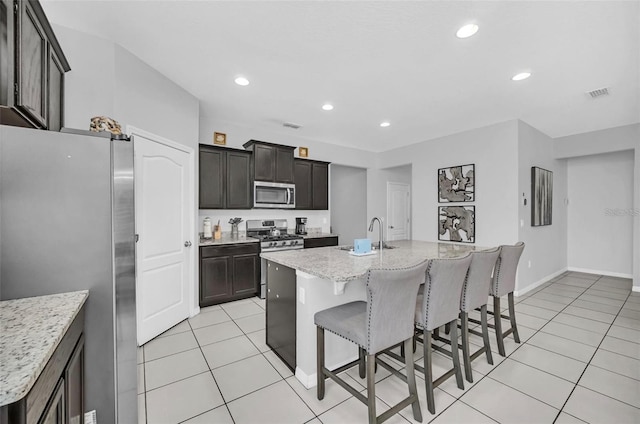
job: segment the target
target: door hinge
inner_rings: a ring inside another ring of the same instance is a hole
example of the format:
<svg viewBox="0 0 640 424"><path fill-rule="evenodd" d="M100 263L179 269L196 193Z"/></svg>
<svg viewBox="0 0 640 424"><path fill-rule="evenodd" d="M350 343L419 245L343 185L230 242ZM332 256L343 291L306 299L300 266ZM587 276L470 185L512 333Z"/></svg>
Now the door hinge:
<svg viewBox="0 0 640 424"><path fill-rule="evenodd" d="M18 12L18 3L16 0L14 3L14 14L17 14Z"/></svg>
<svg viewBox="0 0 640 424"><path fill-rule="evenodd" d="M14 95L16 95L17 96L19 92L19 88L18 83L14 83Z"/></svg>
<svg viewBox="0 0 640 424"><path fill-rule="evenodd" d="M135 234L135 237L134 240L136 244L139 240L139 234Z"/></svg>

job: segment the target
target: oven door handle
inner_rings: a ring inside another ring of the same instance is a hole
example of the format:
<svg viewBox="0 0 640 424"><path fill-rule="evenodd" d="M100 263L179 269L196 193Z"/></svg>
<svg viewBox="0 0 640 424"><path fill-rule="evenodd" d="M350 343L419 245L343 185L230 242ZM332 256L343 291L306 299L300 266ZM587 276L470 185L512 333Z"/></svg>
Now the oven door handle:
<svg viewBox="0 0 640 424"><path fill-rule="evenodd" d="M286 205L288 205L290 204L291 194L291 190L292 189L288 188L286 190Z"/></svg>

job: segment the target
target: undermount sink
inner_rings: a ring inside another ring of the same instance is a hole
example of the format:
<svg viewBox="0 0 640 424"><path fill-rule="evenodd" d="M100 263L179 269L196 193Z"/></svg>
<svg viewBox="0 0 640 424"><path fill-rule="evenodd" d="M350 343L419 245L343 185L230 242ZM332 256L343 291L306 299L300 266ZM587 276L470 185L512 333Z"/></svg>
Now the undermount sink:
<svg viewBox="0 0 640 424"><path fill-rule="evenodd" d="M353 246L352 245L348 245L346 246L341 246L337 247L337 249L345 251L349 251L353 250ZM383 243L383 250L386 249L393 249L397 248L397 246L386 244L388 243ZM375 244L372 244L372 250L376 250L379 248L378 247L377 243L373 243Z"/></svg>

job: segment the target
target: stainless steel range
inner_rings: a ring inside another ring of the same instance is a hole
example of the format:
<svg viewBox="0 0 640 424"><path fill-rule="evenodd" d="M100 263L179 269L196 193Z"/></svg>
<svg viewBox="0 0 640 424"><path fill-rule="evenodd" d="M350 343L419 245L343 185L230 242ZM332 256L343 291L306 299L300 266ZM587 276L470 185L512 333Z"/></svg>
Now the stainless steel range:
<svg viewBox="0 0 640 424"><path fill-rule="evenodd" d="M246 230L247 236L256 238L260 240L261 252L267 252L291 250L304 248L304 240L302 236L288 233L288 225L286 219L277 219L273 220L246 220ZM261 259L261 286L260 297L264 299L266 296L266 287L267 265L265 259Z"/></svg>
<svg viewBox="0 0 640 424"><path fill-rule="evenodd" d="M288 224L286 219L277 219L273 220L246 220L246 228L247 236L260 239L261 252L268 252L285 250L300 249L304 248L304 244L303 237L299 235L288 233Z"/></svg>

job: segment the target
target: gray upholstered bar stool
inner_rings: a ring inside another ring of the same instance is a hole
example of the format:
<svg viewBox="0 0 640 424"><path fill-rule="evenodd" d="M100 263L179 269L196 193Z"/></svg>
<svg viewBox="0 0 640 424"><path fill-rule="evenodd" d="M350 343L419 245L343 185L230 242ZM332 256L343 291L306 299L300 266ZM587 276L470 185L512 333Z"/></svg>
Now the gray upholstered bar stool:
<svg viewBox="0 0 640 424"><path fill-rule="evenodd" d="M461 258L453 259L435 259L429 261L423 292L418 295L415 312L416 333L421 334L424 352L424 367L416 366L419 371L424 373L428 410L435 415L434 388L438 386L451 376L455 374L458 387L464 390L464 385L459 360L458 343L451 343L451 352L437 346L432 346L431 331L447 323L451 324L451 340L457 340L457 321L460 309L460 300L462 289L471 261L471 256L467 255ZM432 371L432 348L452 357L453 368L434 381ZM412 351L405 347L405 354Z"/></svg>
<svg viewBox="0 0 640 424"><path fill-rule="evenodd" d="M488 300L487 293L491 285L493 271L500 253L500 247L484 251L476 251L471 253L471 263L463 286L460 305L460 315L462 339L462 349L466 380L473 383L471 362L485 352L488 364L493 365L493 362L489 338L487 315L487 304ZM481 318L480 322L482 331L469 330L468 321L477 322L477 320L469 319L468 313L480 307ZM469 333L483 337L483 347L470 354Z"/></svg>
<svg viewBox="0 0 640 424"><path fill-rule="evenodd" d="M391 366L376 356L379 352L403 342L408 352L413 352L411 347L414 331L414 312L419 286L424 282L427 265L427 260L416 266L400 269L370 269L366 276L366 287L367 301L356 301L330 308L316 313L314 319L317 329L317 396L320 401L324 398L325 378L330 377L368 407L369 423L381 423L411 404L413 409L414 419L421 422L422 418L417 393L413 357L413 353L406 355L405 365L409 396L379 416L376 415L375 378L375 361L389 370L394 370ZM325 329L333 333L357 344L359 348L359 359L333 370L326 369L324 361L324 333ZM356 365L360 366L360 376L364 378L365 352L366 356L367 398L337 375L342 372Z"/></svg>
<svg viewBox="0 0 640 424"><path fill-rule="evenodd" d="M520 343L519 336L516 323L514 301L515 279L519 261L525 246L524 242L519 242L514 245L502 245L500 248L500 254L496 263L489 295L493 295L493 304L494 326L489 326L495 329L496 336L499 354L505 357L504 338L512 333L516 343ZM501 315L500 298L505 295L508 295L508 303L509 315ZM512 327L508 330L503 332L501 318L509 319Z"/></svg>

